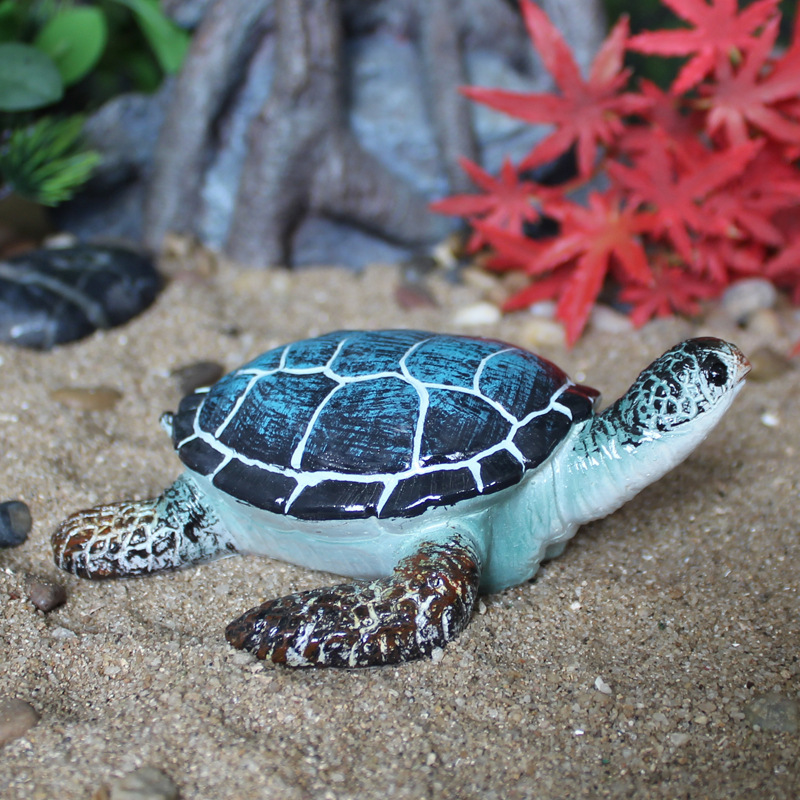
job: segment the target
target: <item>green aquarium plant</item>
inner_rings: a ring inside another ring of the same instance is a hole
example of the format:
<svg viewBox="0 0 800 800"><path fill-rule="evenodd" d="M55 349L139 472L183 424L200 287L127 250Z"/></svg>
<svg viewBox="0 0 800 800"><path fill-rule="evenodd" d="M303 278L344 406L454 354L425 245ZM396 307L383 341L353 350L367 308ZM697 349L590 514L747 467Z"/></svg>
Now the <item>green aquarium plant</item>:
<svg viewBox="0 0 800 800"><path fill-rule="evenodd" d="M100 156L83 148L80 141L85 114L119 92L130 89L153 90L164 75L178 71L188 46L189 35L165 16L157 0L109 0L80 4L67 0L0 0L0 196L13 192L43 205L56 205L72 196L88 178Z"/></svg>

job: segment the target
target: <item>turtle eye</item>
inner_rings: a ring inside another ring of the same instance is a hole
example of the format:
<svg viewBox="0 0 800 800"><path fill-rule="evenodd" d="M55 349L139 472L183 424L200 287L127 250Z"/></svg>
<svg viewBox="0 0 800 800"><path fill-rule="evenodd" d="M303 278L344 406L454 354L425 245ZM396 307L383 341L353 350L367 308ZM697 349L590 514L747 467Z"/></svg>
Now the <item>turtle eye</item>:
<svg viewBox="0 0 800 800"><path fill-rule="evenodd" d="M725 364L715 355L709 355L702 361L701 368L707 381L711 384L718 387L725 385L728 379L728 370Z"/></svg>

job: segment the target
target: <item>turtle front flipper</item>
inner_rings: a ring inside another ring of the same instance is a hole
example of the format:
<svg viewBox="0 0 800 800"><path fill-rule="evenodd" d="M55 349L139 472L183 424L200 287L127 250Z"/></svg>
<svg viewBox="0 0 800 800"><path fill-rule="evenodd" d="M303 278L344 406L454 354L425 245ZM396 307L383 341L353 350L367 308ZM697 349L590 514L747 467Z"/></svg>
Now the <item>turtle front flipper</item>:
<svg viewBox="0 0 800 800"><path fill-rule="evenodd" d="M459 635L469 622L476 599L480 580L480 560L473 545L460 537L442 544L426 543L414 554L400 561L392 575L369 582L354 582L292 594L265 603L247 612L227 626L226 638L234 647L251 651L259 658L295 667L326 666L351 668L384 665L430 656L435 648L440 648Z"/></svg>
<svg viewBox="0 0 800 800"><path fill-rule="evenodd" d="M97 579L142 575L208 561L237 552L234 543L214 512L202 500L192 480L183 475L158 498L140 501L127 501L99 506L74 513L57 528L51 539L56 565L82 578Z"/></svg>

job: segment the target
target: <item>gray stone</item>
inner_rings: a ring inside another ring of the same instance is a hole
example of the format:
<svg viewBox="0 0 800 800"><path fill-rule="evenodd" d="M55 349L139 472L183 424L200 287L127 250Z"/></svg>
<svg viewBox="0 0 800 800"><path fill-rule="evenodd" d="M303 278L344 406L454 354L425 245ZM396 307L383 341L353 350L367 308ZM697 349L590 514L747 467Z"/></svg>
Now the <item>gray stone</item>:
<svg viewBox="0 0 800 800"><path fill-rule="evenodd" d="M273 35L265 35L247 68L247 75L240 90L233 99L228 112L220 122L218 146L212 157L202 188L203 207L199 223L200 237L205 244L213 248L220 249L226 241L231 222L236 195L247 150L246 134L251 122L268 98L272 82L275 43Z"/></svg>
<svg viewBox="0 0 800 800"><path fill-rule="evenodd" d="M294 263L298 266L316 266L334 264L348 266L358 269L373 263L394 263L408 256L410 250L392 244L359 229L320 217L309 217L298 227L293 241Z"/></svg>
<svg viewBox="0 0 800 800"><path fill-rule="evenodd" d="M98 328L107 328L122 324L151 304L161 288L161 279L152 260L139 252L119 247L92 245L79 245L74 247L37 249L23 253L0 263L0 341L28 348L47 350L56 345L85 337Z"/></svg>
<svg viewBox="0 0 800 800"><path fill-rule="evenodd" d="M193 29L198 26L208 8L215 0L161 0L161 5L164 13L178 25L183 28L188 29Z"/></svg>
<svg viewBox="0 0 800 800"><path fill-rule="evenodd" d="M128 182L145 172L152 161L159 130L163 122L172 92L172 81L165 81L157 92L152 94L136 93L123 94L107 102L87 120L84 130L85 143L102 155L102 162L94 171L86 191L100 194L112 187Z"/></svg>
<svg viewBox="0 0 800 800"><path fill-rule="evenodd" d="M343 4L346 55L348 64L349 122L361 146L430 201L450 192L427 103L428 83L417 43L420 7L417 0L377 0L367 3L349 0ZM103 154L103 161L89 185L76 199L56 210L56 222L83 239L101 234L141 241L143 189L173 86L171 79L154 96L128 95L110 101L88 121L88 142ZM215 125L215 138L200 185L200 202L191 226L203 244L220 250L227 242L247 147L247 130L269 96L274 68L275 39L267 11L264 34L249 59L243 79L234 86ZM489 0L463 0L453 18L462 39L470 84L523 92L542 92L552 87L551 78L542 68L513 5ZM398 260L414 255L412 250L366 234L345 222L308 220L301 225L293 243L293 262L299 264L338 263L358 267L375 261ZM483 165L495 173L506 156L518 162L548 130L546 126L533 126L475 103L470 106ZM582 66L592 61L599 38L598 3L590 1L577 17L562 0L548 0L545 7L558 21ZM184 27L195 28L211 6L210 0L168 0L164 10ZM331 234L324 241L341 240L337 250L318 244L317 235L321 227ZM443 237L452 222L442 218Z"/></svg>

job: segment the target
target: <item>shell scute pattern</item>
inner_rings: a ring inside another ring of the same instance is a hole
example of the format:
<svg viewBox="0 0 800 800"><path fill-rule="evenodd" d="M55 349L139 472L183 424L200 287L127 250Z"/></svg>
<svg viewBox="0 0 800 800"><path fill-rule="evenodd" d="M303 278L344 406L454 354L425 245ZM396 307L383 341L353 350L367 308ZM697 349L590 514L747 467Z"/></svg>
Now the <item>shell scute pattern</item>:
<svg viewBox="0 0 800 800"><path fill-rule="evenodd" d="M413 449L413 441L419 418L419 396L415 389L401 378L388 376L380 379L345 384L328 398L313 425L302 449L296 452L302 456L291 463L295 467L307 471L330 471L348 474L370 474L397 473L410 469ZM359 408L366 412L358 416ZM337 442L335 447L328 446L332 442Z"/></svg>
<svg viewBox="0 0 800 800"><path fill-rule="evenodd" d="M284 465L293 464L293 460L316 409L325 401L337 383L321 373L303 375L287 374L282 372L253 379L247 390L240 397L242 401L218 428L210 428L223 447L235 453L246 454L249 459L265 463ZM206 429L201 413L201 426Z"/></svg>
<svg viewBox="0 0 800 800"><path fill-rule="evenodd" d="M434 385L455 386L470 390L477 387L487 363L486 359L508 349L508 344L487 340L473 340L474 344L466 353L459 341L448 337L437 337L436 339L424 341L404 358L404 363L410 375L421 382ZM441 339L448 340L442 343Z"/></svg>
<svg viewBox="0 0 800 800"><path fill-rule="evenodd" d="M429 393L430 399L424 429L420 454L420 464L424 466L451 464L465 461L484 449L486 441L501 442L508 436L512 423L495 407L487 406L486 401L477 396L440 389L430 389Z"/></svg>
<svg viewBox="0 0 800 800"><path fill-rule="evenodd" d="M344 340L330 365L333 372L343 378L372 378L383 373L400 373L402 369L401 359L406 366L413 352L424 344L429 335L422 332L409 330L407 331L376 331L366 336L361 333L356 333Z"/></svg>
<svg viewBox="0 0 800 800"><path fill-rule="evenodd" d="M313 339L299 341L282 348L270 352L274 357L264 360L261 356L253 363L261 370L275 369L279 366L286 370L313 370L330 363L341 348L341 336L328 334L324 336Z"/></svg>
<svg viewBox="0 0 800 800"><path fill-rule="evenodd" d="M338 332L269 351L222 380L212 390L185 398L173 420L173 439L184 463L233 496L260 508L305 519L414 516L435 505L446 505L484 493L492 493L520 481L524 471L542 463L574 423L589 416L597 393L572 383L558 367L527 352L496 341L405 331Z"/></svg>

